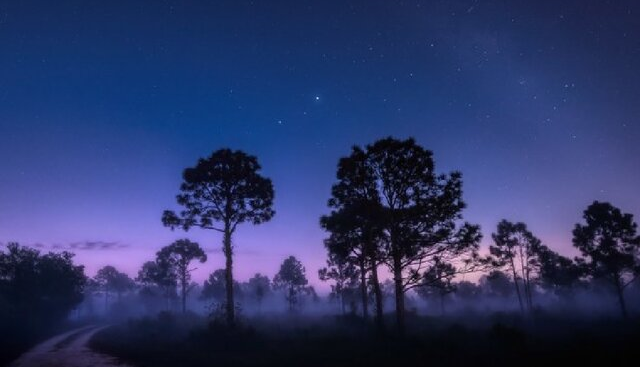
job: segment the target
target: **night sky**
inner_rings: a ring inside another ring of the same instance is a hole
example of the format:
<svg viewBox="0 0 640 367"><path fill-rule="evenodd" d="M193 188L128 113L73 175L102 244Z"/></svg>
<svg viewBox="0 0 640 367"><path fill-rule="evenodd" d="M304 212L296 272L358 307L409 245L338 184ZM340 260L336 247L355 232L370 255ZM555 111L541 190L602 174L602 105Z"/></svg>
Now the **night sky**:
<svg viewBox="0 0 640 367"><path fill-rule="evenodd" d="M134 275L138 267L161 247L187 235L210 251L210 261L198 270L197 280L223 265L220 234L216 232L172 232L160 224L163 209L178 209L175 199L184 169L218 148L229 147L256 155L276 188L275 219L260 226L242 225L235 236L237 275L241 281L258 270L272 276L286 255L301 258L314 282L326 258L318 216L328 212L326 205L339 157L347 155L352 145L370 143L383 136L412 137L434 153L437 171L462 170L467 208L464 218L482 226L486 243L500 218L525 222L546 244L564 254L572 255L571 230L592 200L608 200L625 211L640 215L640 1L237 1L0 1L0 242L16 241L44 249L72 249L91 276L99 266L111 264Z"/></svg>

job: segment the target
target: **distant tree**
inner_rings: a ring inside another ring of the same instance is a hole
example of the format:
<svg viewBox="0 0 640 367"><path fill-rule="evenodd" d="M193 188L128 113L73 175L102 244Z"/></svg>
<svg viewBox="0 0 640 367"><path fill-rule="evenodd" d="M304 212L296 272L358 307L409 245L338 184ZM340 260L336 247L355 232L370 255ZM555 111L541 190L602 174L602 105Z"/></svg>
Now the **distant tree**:
<svg viewBox="0 0 640 367"><path fill-rule="evenodd" d="M108 265L100 269L99 269L94 278L94 280L99 286L103 293L105 302L105 313L108 310L109 296L113 289L116 282L117 274L120 274L115 267Z"/></svg>
<svg viewBox="0 0 640 367"><path fill-rule="evenodd" d="M499 270L494 270L485 275L480 278L480 286L484 294L489 296L496 297L504 298L512 296L514 292L513 289L514 288L513 283L508 275L503 272Z"/></svg>
<svg viewBox="0 0 640 367"><path fill-rule="evenodd" d="M461 281L454 284L455 290L455 295L457 299L464 301L472 301L478 298L481 294L481 290L478 284L468 281Z"/></svg>
<svg viewBox="0 0 640 367"><path fill-rule="evenodd" d="M190 288L191 272L196 269L191 269L190 265L193 260L202 263L206 262L207 258L205 253L198 243L185 239L180 239L167 246L163 247L157 254L157 263L164 263L175 269L175 273L179 282L181 291L182 311L186 313L186 301Z"/></svg>
<svg viewBox="0 0 640 367"><path fill-rule="evenodd" d="M83 301L81 307L84 309L88 316L93 317L95 313L94 298L95 294L99 293L100 289L99 284L95 280L91 278L87 278L84 285L83 290Z"/></svg>
<svg viewBox="0 0 640 367"><path fill-rule="evenodd" d="M224 269L217 269L209 275L208 279L204 281L200 298L204 300L213 299L218 300L223 300L226 294L225 286L226 282L225 278L226 270Z"/></svg>
<svg viewBox="0 0 640 367"><path fill-rule="evenodd" d="M225 298L226 294L226 269L217 269L209 275L208 279L204 281L200 297L200 299L205 300L213 300L221 302ZM236 281L234 281L234 295L240 295L241 291L240 284Z"/></svg>
<svg viewBox="0 0 640 367"><path fill-rule="evenodd" d="M381 288L384 300L391 300L395 298L395 285L393 280L391 279L385 279L381 284Z"/></svg>
<svg viewBox="0 0 640 367"><path fill-rule="evenodd" d="M448 175L436 175L432 152L418 145L413 139L401 140L386 138L366 147L367 163L373 173L373 182L379 195L385 220L384 229L387 261L394 279L395 291L396 319L399 332L403 334L405 325L405 292L419 285L422 278L422 272L434 264L436 260L451 264L455 267L457 273L472 271L479 258L477 253L481 236L478 226L465 223L459 223L465 204L462 199L462 181L460 172L454 172Z"/></svg>
<svg viewBox="0 0 640 367"><path fill-rule="evenodd" d="M159 260L145 262L137 274L136 281L142 285L142 292L148 296L153 295L153 288L158 288L165 301L167 311L169 307L171 299L176 297L177 277L175 269L166 259L157 259Z"/></svg>
<svg viewBox="0 0 640 367"><path fill-rule="evenodd" d="M637 233L637 224L633 221L633 214L624 214L617 208L608 203L602 203L595 200L584 212L583 217L586 224L576 224L573 233L573 244L582 254L584 263L590 275L595 278L600 278L607 281L613 288L617 296L621 313L624 318L628 317L624 293L625 288L635 280L640 273L640 237Z"/></svg>
<svg viewBox="0 0 640 367"><path fill-rule="evenodd" d="M415 288L417 294L422 298L427 300L434 297L439 298L441 314L445 314L445 297L456 290L456 286L452 283L456 274L456 269L450 264L435 260L433 265L423 273L423 277L420 286Z"/></svg>
<svg viewBox="0 0 640 367"><path fill-rule="evenodd" d="M538 248L539 272L539 277L538 281L541 287L547 291L552 293L560 297L565 297L571 294L576 286L580 284L584 271L583 267L578 263L553 251L543 245Z"/></svg>
<svg viewBox="0 0 640 367"><path fill-rule="evenodd" d="M122 294L134 288L135 284L133 280L126 274L119 271L114 267L109 265L99 269L94 279L103 291L105 299L105 312L108 308L108 301L111 293L115 293L120 301Z"/></svg>
<svg viewBox="0 0 640 367"><path fill-rule="evenodd" d="M311 300L312 302L316 303L320 302L320 298L315 289L313 286L309 285L310 286L304 287L302 294L303 293L308 296Z"/></svg>
<svg viewBox="0 0 640 367"><path fill-rule="evenodd" d="M37 250L14 243L9 243L6 247L6 251L0 251L0 300L5 306L0 318L2 326L9 325L17 333L18 329L25 330L45 329L51 325L63 320L73 308L82 302L86 278L84 274L84 267L73 263L74 254L67 252L42 254Z"/></svg>
<svg viewBox="0 0 640 367"><path fill-rule="evenodd" d="M331 288L331 296L338 300L342 314L346 313L347 298L346 293L355 286L358 286L358 280L359 272L357 268L354 264L335 254L330 253L326 267L319 269L318 274L320 281L333 281Z"/></svg>
<svg viewBox="0 0 640 367"><path fill-rule="evenodd" d="M531 313L533 306L532 295L535 282L535 277L539 274L540 266L539 253L542 245L540 240L533 235L523 222L513 223L503 219L497 226L497 232L491 235L495 244L490 247L490 252L494 259L494 263L497 267L509 269L513 277L513 282L518 299L521 312L525 314L525 309ZM520 284L522 284L523 290L520 289Z"/></svg>
<svg viewBox="0 0 640 367"><path fill-rule="evenodd" d="M294 310L299 301L300 292L301 293L306 291L308 282L305 269L301 262L293 256L290 256L282 263L279 271L273 279L274 288L284 290L285 294L285 298L288 302L290 311Z"/></svg>
<svg viewBox="0 0 640 367"><path fill-rule="evenodd" d="M270 279L266 276L259 273L256 273L253 277L248 280L246 290L247 288L247 294L255 300L259 308L260 308L265 297L267 297L271 292L271 283Z"/></svg>
<svg viewBox="0 0 640 367"><path fill-rule="evenodd" d="M235 306L233 288L233 252L232 237L238 224L250 222L256 225L270 220L274 214L272 207L274 194L272 182L258 173L261 168L256 158L241 151L233 151L229 149L220 149L205 159L200 159L195 167L184 169L183 182L180 188L181 192L177 197L177 201L184 209L178 213L165 211L162 218L164 225L173 229L179 227L186 231L192 227L215 230L223 233L223 250L226 260L226 317L228 325L233 325L235 320Z"/></svg>
<svg viewBox="0 0 640 367"><path fill-rule="evenodd" d="M120 301L123 294L132 290L135 289L135 284L134 280L129 277L126 273L119 272L116 277L112 288L115 292L117 296L118 301Z"/></svg>

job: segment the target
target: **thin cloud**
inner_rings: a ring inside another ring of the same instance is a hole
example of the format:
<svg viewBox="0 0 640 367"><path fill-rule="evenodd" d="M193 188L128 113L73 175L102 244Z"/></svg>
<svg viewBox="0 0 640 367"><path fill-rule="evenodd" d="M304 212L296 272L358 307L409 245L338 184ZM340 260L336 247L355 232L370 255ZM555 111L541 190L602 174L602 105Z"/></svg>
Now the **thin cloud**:
<svg viewBox="0 0 640 367"><path fill-rule="evenodd" d="M115 241L79 241L68 244L68 249L79 250L105 250L120 249L129 247L129 245L125 244Z"/></svg>
<svg viewBox="0 0 640 367"><path fill-rule="evenodd" d="M64 244L60 243L47 244L41 243L29 243L25 244L19 243L28 247L45 250L47 249L54 250L90 251L98 250L114 250L127 248L131 246L125 243L121 243L117 241L85 240L87 241L78 241ZM0 242L0 247L5 247L9 242Z"/></svg>

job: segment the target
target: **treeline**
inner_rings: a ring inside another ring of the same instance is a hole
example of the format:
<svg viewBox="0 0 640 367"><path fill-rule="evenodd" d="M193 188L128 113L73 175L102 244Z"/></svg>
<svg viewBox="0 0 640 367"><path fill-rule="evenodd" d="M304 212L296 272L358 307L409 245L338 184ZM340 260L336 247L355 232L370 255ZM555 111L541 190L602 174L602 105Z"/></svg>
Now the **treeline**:
<svg viewBox="0 0 640 367"><path fill-rule="evenodd" d="M617 298L622 317L628 316L624 290L640 275L640 238L632 215L623 213L609 203L595 202L584 211L584 222L575 225L573 243L583 256L573 259L564 257L543 244L521 223L502 221L494 234L490 254L483 256L478 252L482 234L479 226L463 221L462 212L466 205L463 199L461 172L440 173L436 171L432 152L418 145L413 139L401 140L385 138L364 147L354 147L349 155L340 159L337 171L337 182L333 185L328 203L331 212L320 219L320 225L329 233L325 243L328 253L327 267L318 271L321 280L332 280L333 295L344 305L347 293L359 288L362 315L368 319L372 303L377 327L384 329L384 293L380 278L380 271L389 273L392 281L396 327L402 333L405 327L406 298L408 293L423 295L438 294L441 300L456 289L455 279L464 274L493 271L491 279L503 274L512 283L522 314L532 314L535 295L543 293L565 294L579 285L595 281L607 283ZM182 208L179 212L165 211L161 219L166 226L186 230L195 227L221 232L226 265L224 273L226 322L232 327L235 321L233 266L234 247L232 237L238 225L246 222L257 224L270 220L275 213L272 208L274 193L271 180L262 176L257 159L243 152L223 149L197 162L196 166L185 169L177 201Z"/></svg>
<svg viewBox="0 0 640 367"><path fill-rule="evenodd" d="M359 314L365 319L372 319L380 330L385 330L385 315L393 311L396 327L401 333L405 329L406 311L417 307L417 297L439 305L442 314L453 299L457 305L477 303L479 299L513 299L522 315L532 316L536 310L555 300L565 302L585 290L601 290L614 295L621 316L628 317L627 294L640 273L640 238L634 218L608 203L594 202L584 210L583 222L575 225L572 242L582 255L573 259L562 256L544 244L523 223L504 220L497 225L488 254L480 251L482 236L479 226L465 221L462 176L460 172L440 173L436 171L433 153L417 144L413 139L401 140L385 138L364 147L353 147L350 154L340 159L328 202L329 213L320 218L320 225L326 232L327 266L317 271L321 280L331 282L331 299L337 302L341 312ZM71 253L41 254L35 250L11 244L0 255L0 315L3 325L24 325L24 331L32 327L51 325L61 320L85 298L77 313L94 314L100 309L97 300L104 302L103 311L115 314L125 314L123 298L133 298L149 312L179 309L186 313L189 300L199 300L211 305L210 314L232 328L243 305L259 310L265 300L282 299L290 311L299 310L303 300L318 300L315 290L309 286L304 266L294 257L286 258L272 279L259 273L244 283L234 280L233 270L235 246L233 236L242 223L257 225L269 221L275 214L273 208L274 190L271 180L261 175L257 158L240 151L221 149L185 170L177 199L180 210L163 212L162 223L168 228L186 230L196 227L220 233L225 267L214 271L202 285L192 282L191 273L196 265L207 261L207 255L198 243L184 238L160 249L155 258L143 264L134 279L110 265L100 269L94 278L85 278L82 266L73 265ZM460 281L469 273L481 282Z"/></svg>
<svg viewBox="0 0 640 367"><path fill-rule="evenodd" d="M100 268L94 278L88 278L84 291L84 303L78 308L79 317L94 317L99 315L109 317L126 317L144 314L152 314L164 311L185 313L190 309L200 311L204 308L215 322L223 322L226 318L226 269L217 269L201 284L192 281L191 276L195 263L204 263L208 258L199 244L186 239L180 239L158 251L155 259L144 263L134 279L110 265ZM269 311L281 311L283 303L289 311L298 311L305 300L317 302L319 298L314 288L308 284L306 270L302 263L291 255L283 261L278 272L270 280L269 276L257 273L245 282L233 281L233 290L236 301L236 313L243 307L250 307L250 313L261 313L263 306ZM198 303L194 306L188 307L188 300Z"/></svg>
<svg viewBox="0 0 640 367"><path fill-rule="evenodd" d="M35 249L21 246L16 243L9 243L4 250L0 252L0 345L2 349L0 356L0 366L12 359L36 341L54 330L83 299L83 290L86 280L83 266L73 264L73 254L68 252L44 254Z"/></svg>
<svg viewBox="0 0 640 367"><path fill-rule="evenodd" d="M577 287L593 280L608 282L617 299L622 317L628 317L624 291L640 273L640 238L632 215L623 213L608 203L595 202L584 211L584 223L576 224L573 234L573 244L583 256L573 259L563 257L546 246L528 230L525 224L502 220L492 236L493 242L488 256L479 255L479 246L482 236L479 226L463 221L462 210L466 207L462 197L462 181L460 172L441 174L436 172L432 153L418 145L413 139L401 140L386 138L362 148L354 147L350 155L339 160L336 182L327 205L333 210L321 219L322 226L330 234L325 243L328 253L327 267L319 273L323 279L334 281L333 290L338 298L344 298L344 291L359 282L363 314L367 318L370 293L374 299L375 318L383 328L383 300L378 272L381 267L392 275L397 328L402 332L405 322L405 294L412 289L423 297L436 296L443 302L446 295L456 290L455 279L464 274L481 271L494 271L489 278L505 277L512 283L521 313L532 314L534 307L534 294L554 294L560 297L570 295Z"/></svg>

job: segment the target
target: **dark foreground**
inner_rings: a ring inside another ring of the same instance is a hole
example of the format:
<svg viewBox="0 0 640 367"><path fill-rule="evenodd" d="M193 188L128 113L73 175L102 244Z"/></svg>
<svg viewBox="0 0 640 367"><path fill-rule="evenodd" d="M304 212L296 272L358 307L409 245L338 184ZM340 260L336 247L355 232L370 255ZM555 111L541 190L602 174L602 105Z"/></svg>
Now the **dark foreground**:
<svg viewBox="0 0 640 367"><path fill-rule="evenodd" d="M161 315L157 318L134 321L106 329L96 335L91 342L91 346L101 352L110 354L141 367L186 366L214 365L219 366L453 366L471 365L480 366L503 366L545 364L579 365L601 361L611 365L620 365L624 362L640 360L640 330L637 320L624 322L614 319L590 320L569 320L564 318L540 317L534 322L521 320L507 315L495 315L484 320L446 320L415 317L410 324L412 328L403 339L390 332L383 336L354 318L323 317L314 319L260 320L247 320L251 327L241 326L232 331L220 326L210 326L196 316L180 317Z"/></svg>

